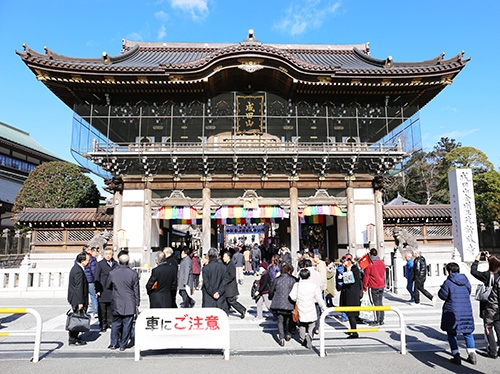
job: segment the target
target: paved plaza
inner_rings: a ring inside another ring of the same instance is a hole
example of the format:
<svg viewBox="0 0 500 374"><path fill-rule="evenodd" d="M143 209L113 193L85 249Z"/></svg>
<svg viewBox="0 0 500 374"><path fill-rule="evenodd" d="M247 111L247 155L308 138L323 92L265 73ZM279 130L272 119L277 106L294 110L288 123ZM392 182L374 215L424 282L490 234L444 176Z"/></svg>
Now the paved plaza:
<svg viewBox="0 0 500 374"><path fill-rule="evenodd" d="M53 299L27 298L7 298L0 296L0 307L28 307L37 310L42 315L43 325L40 362L36 363L28 362L33 355L34 337L14 336L0 337L0 373L67 373L80 367L87 372L94 370L125 373L146 370L151 373L167 370L173 373L189 372L220 373L233 373L241 370L268 373L278 370L288 373L303 373L313 369L316 373L331 372L338 369L359 373L500 373L500 361L490 359L484 356L485 341L482 332L481 321L478 317L478 303L472 300L476 325L475 338L478 351L478 364L473 366L465 362L459 367L448 362L450 357L446 334L439 329L442 301L433 308L430 301L424 299L420 305L410 305L405 298L389 293L385 294L384 303L398 309L403 313L406 325L407 355L400 354L399 320L396 313L386 312L385 325L378 332L360 333L360 339L346 339L347 323L342 323L338 314L333 314L326 319L325 339L326 357L322 358L319 353L319 338L315 336L312 351L303 347L294 338L282 348L276 342L277 326L270 313L265 313L265 321L255 321L255 302L249 297L252 277L246 276L244 285L240 287L241 301L249 310L243 321L236 313L230 315L230 360L224 361L221 351L164 351L144 352L139 362L134 361L134 348L121 352L108 350L110 331L100 333L97 319L93 320L91 330L82 337L88 344L84 346L68 346L65 328L66 312L69 308L64 295ZM1 332L35 329L35 318L30 315L13 315L0 315L2 322ZM148 300L142 283L142 308L148 308ZM195 291L196 308L201 307L201 291ZM466 357L463 338L460 342L462 357ZM370 328L361 324L357 328Z"/></svg>

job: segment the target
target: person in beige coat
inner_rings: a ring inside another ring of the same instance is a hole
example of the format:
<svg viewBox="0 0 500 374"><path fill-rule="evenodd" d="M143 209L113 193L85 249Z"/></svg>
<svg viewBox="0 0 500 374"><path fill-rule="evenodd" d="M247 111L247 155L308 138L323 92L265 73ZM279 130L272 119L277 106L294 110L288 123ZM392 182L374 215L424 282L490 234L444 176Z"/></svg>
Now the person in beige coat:
<svg viewBox="0 0 500 374"><path fill-rule="evenodd" d="M316 303L320 307L322 312L326 309L326 305L322 297L322 291L320 287L311 280L311 274L308 268L302 268L299 273L300 281L294 285L289 295L291 299L295 301L298 305L299 315L299 320L298 324L299 330L299 336L301 343L309 349L312 349L312 337L316 322L318 317L316 307Z"/></svg>

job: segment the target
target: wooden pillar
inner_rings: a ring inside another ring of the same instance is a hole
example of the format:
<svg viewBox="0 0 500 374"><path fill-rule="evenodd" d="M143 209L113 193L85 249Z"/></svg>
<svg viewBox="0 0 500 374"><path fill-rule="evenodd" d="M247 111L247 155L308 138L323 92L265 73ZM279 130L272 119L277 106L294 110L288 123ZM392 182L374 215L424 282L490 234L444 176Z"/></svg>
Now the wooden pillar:
<svg viewBox="0 0 500 374"><path fill-rule="evenodd" d="M210 248L211 244L211 209L210 211L211 204L210 202L211 192L210 188L204 187L202 191L202 252L203 254L207 253Z"/></svg>
<svg viewBox="0 0 500 374"><path fill-rule="evenodd" d="M376 247L378 254L381 259L384 259L385 253L384 235L383 224L383 206L382 193L380 189L375 189L374 194L375 219L376 241Z"/></svg>
<svg viewBox="0 0 500 374"><path fill-rule="evenodd" d="M347 202L347 218L348 240L348 252L353 254L354 257L356 254L356 235L355 214L354 193L354 189L351 184L351 181L348 181L348 185L346 190Z"/></svg>
<svg viewBox="0 0 500 374"><path fill-rule="evenodd" d="M148 185L144 190L143 213L143 243L142 264L150 264L151 260L151 237L152 217L151 202L152 194L152 190Z"/></svg>
<svg viewBox="0 0 500 374"><path fill-rule="evenodd" d="M299 233L298 203L298 191L297 187L293 186L290 189L290 248L292 255L292 264L296 264L297 258L297 251L300 250Z"/></svg>
<svg viewBox="0 0 500 374"><path fill-rule="evenodd" d="M113 200L114 198L113 225L113 247L114 253L119 250L118 236L119 238L118 232L122 227L122 206L123 208L122 201L122 193L119 191L115 191Z"/></svg>

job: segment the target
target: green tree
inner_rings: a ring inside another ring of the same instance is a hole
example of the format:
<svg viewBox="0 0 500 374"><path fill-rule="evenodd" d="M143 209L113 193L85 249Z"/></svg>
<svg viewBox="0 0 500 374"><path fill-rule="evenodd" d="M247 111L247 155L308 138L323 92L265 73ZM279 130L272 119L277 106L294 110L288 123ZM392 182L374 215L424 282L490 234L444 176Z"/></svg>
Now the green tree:
<svg viewBox="0 0 500 374"><path fill-rule="evenodd" d="M474 184L475 200L477 217L478 223L484 223L486 227L491 227L494 221L500 222L500 173L494 170L493 170L473 176Z"/></svg>
<svg viewBox="0 0 500 374"><path fill-rule="evenodd" d="M481 151L473 147L467 146L459 147L454 149L445 156L445 161L449 166L449 170L460 168L469 168L472 170L472 174L475 175L493 170L494 170L494 165L489 161L487 156Z"/></svg>
<svg viewBox="0 0 500 374"><path fill-rule="evenodd" d="M23 186L16 197L13 208L14 213L21 212L25 207L42 208L73 208L98 207L100 199L100 195L98 190L92 179L87 176L75 165L68 162L48 162L42 164L37 167L30 173Z"/></svg>

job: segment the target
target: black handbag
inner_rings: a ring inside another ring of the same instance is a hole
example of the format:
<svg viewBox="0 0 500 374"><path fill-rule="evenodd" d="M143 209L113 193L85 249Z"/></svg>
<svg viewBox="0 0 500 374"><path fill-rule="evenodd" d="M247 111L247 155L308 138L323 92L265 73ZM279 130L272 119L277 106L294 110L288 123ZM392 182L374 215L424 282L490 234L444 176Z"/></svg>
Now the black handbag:
<svg viewBox="0 0 500 374"><path fill-rule="evenodd" d="M82 311L73 312L72 310L67 311L66 329L67 331L82 332L86 332L90 330L91 315L87 314Z"/></svg>

